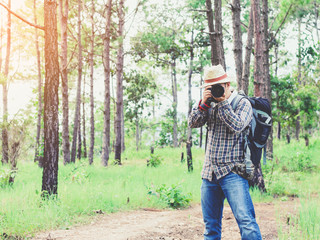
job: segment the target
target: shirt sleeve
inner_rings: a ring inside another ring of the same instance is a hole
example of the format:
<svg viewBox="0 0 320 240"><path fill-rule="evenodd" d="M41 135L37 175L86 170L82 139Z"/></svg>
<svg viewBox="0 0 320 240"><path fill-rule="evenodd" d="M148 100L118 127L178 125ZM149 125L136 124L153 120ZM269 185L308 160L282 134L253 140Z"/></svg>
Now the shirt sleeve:
<svg viewBox="0 0 320 240"><path fill-rule="evenodd" d="M252 119L252 108L250 102L246 99L243 98L238 104L234 112L232 108L232 107L227 100L223 101L218 104L218 116L227 126L230 130L236 133L239 133L243 131L250 123Z"/></svg>
<svg viewBox="0 0 320 240"><path fill-rule="evenodd" d="M191 128L198 128L203 126L207 122L208 116L208 111L202 111L197 107L195 107L190 114L188 120L188 126Z"/></svg>

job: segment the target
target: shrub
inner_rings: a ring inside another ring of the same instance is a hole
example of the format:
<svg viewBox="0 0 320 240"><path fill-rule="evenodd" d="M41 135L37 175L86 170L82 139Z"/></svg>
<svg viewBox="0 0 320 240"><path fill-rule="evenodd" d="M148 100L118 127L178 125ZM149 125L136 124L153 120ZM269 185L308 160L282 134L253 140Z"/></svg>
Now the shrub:
<svg viewBox="0 0 320 240"><path fill-rule="evenodd" d="M175 209L189 206L189 204L191 200L191 194L183 194L182 189L181 191L180 185L174 185L174 184L168 187L164 184L155 190L151 189L149 189L148 194L157 196L162 201L166 203L170 208L174 208Z"/></svg>
<svg viewBox="0 0 320 240"><path fill-rule="evenodd" d="M81 165L77 167L74 167L71 171L67 176L66 179L68 179L72 181L77 183L82 184L88 180L89 176L86 170L83 165Z"/></svg>
<svg viewBox="0 0 320 240"><path fill-rule="evenodd" d="M13 181L13 180L15 177L17 172L16 170L6 169L0 169L0 187L6 187L11 185Z"/></svg>
<svg viewBox="0 0 320 240"><path fill-rule="evenodd" d="M289 164L290 168L290 170L295 171L302 171L306 172L313 171L311 170L315 167L314 164L311 159L309 151L300 151L296 153L296 155L291 158L291 164Z"/></svg>
<svg viewBox="0 0 320 240"><path fill-rule="evenodd" d="M161 157L155 154L151 154L150 160L149 158L147 161L147 166L156 167L160 165L162 161Z"/></svg>

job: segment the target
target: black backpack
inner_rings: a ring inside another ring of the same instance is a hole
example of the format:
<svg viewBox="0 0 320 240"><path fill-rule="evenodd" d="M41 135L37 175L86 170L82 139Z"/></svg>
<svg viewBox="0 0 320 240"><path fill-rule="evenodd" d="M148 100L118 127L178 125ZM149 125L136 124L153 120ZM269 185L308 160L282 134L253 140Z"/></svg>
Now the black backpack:
<svg viewBox="0 0 320 240"><path fill-rule="evenodd" d="M244 98L248 99L251 104L253 112L253 118L251 123L249 126L249 133L246 139L247 139L246 143L250 149L251 159L252 163L256 166L258 166L260 162L262 154L262 149L264 149L264 164L266 164L266 146L267 140L271 130L272 125L271 108L269 101L265 98L257 97L247 97L244 93L240 91L238 95L232 100L231 106L235 110L240 100Z"/></svg>

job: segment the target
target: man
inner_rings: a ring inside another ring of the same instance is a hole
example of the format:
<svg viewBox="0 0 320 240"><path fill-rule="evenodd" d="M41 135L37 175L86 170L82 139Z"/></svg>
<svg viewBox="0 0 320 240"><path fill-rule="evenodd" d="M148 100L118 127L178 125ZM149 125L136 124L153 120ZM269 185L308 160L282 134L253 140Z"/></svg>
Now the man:
<svg viewBox="0 0 320 240"><path fill-rule="evenodd" d="M249 190L248 181L235 173L234 168L237 164L243 163L244 159L243 145L247 127L250 123L252 119L252 110L250 102L244 97L239 103L235 110L232 109L231 103L237 93L230 85L231 79L227 75L221 65L217 65L206 69L204 77L205 87L203 98L189 116L189 126L192 128L200 127L207 123L208 131L208 136L206 148L206 154L202 172L201 201L203 217L205 225L204 240L221 239L221 224L224 200L226 198L230 206L239 226L242 240L257 240L262 239L258 224L256 222L254 209ZM217 87L217 85L222 85L224 92L222 96L214 97L211 93L211 87ZM215 103L209 104L212 99Z"/></svg>

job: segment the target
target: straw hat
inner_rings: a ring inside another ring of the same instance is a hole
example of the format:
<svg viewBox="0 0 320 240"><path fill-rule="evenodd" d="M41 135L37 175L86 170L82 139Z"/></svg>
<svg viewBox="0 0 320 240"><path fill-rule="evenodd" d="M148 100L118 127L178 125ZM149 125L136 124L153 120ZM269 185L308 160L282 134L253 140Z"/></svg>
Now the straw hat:
<svg viewBox="0 0 320 240"><path fill-rule="evenodd" d="M234 81L234 78L227 75L222 66L222 65L219 64L219 65L209 67L205 69L204 74L204 84L199 88L203 88L208 86L213 85L230 82Z"/></svg>

